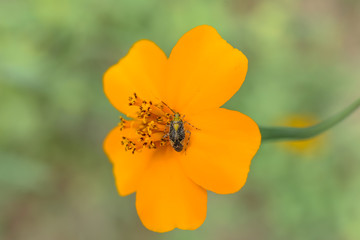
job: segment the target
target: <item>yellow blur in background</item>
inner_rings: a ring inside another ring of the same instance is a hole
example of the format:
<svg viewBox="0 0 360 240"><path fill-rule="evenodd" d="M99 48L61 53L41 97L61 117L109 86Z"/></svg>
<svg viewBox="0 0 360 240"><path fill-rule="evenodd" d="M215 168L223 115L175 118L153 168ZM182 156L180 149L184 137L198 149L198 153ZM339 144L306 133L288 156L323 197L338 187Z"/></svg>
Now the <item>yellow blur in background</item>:
<svg viewBox="0 0 360 240"><path fill-rule="evenodd" d="M304 0L247 1L227 0L168 1L126 0L114 1L74 0L59 1L35 0L31 1L0 1L0 239L10 240L75 239L277 239L360 239L360 188L359 111L354 114L322 137L309 142L306 148L296 147L299 155L274 143L264 143L253 161L247 183L240 192L230 195L209 195L207 220L197 231L177 230L163 234L156 234L144 228L136 215L134 195L122 198L117 194L110 164L102 149L102 142L109 130L118 123L119 114L110 104L103 93L102 78L104 72L126 54L133 43L141 39L151 39L169 55L178 38L197 25L208 24L216 28L222 37L245 54L249 61L249 70L242 88L224 107L240 111L251 117L260 125L274 125L280 120L306 111L319 121L338 112L359 96L360 82L360 2L351 0ZM316 161L306 161L308 148L314 148Z"/></svg>
<svg viewBox="0 0 360 240"><path fill-rule="evenodd" d="M326 138L323 133L322 135L313 138L302 140L298 140L286 141L282 142L282 146L286 148L289 151L293 152L294 154L305 155L317 155L321 152L323 148L326 143ZM281 126L292 127L302 128L311 126L316 124L320 122L320 120L316 120L313 116L306 114L300 115L301 114L290 116L284 120Z"/></svg>

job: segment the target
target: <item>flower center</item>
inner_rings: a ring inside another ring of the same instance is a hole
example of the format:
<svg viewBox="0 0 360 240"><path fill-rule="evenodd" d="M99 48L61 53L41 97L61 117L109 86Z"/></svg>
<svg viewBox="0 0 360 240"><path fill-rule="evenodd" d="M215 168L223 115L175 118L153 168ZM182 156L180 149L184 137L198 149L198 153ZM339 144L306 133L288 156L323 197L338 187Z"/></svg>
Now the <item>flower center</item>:
<svg viewBox="0 0 360 240"><path fill-rule="evenodd" d="M156 104L151 101L147 101L139 98L135 92L133 96L129 97L129 105L138 108L136 112L136 117L132 120L126 120L120 116L120 121L119 125L121 130L129 128L135 129L136 134L131 137L123 137L121 143L121 144L125 146L125 150L134 153L136 151L140 151L145 148L151 149L155 149L161 146L166 146L170 139L169 131L175 115L179 116L179 113L174 113L172 109L163 102L157 103ZM182 124L182 120L178 118L178 119Z"/></svg>

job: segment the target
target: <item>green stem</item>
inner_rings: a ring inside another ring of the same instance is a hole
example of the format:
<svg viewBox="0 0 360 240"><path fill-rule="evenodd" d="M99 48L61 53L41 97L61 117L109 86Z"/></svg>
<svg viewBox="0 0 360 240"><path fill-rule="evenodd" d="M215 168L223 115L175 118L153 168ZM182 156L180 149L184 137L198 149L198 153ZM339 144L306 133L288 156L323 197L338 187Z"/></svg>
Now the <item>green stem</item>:
<svg viewBox="0 0 360 240"><path fill-rule="evenodd" d="M358 108L360 107L360 98L359 98L349 106L342 111L324 121L309 127L298 128L294 127L260 127L262 137L262 141L275 140L297 140L311 138L316 136L324 132L337 124L348 116Z"/></svg>

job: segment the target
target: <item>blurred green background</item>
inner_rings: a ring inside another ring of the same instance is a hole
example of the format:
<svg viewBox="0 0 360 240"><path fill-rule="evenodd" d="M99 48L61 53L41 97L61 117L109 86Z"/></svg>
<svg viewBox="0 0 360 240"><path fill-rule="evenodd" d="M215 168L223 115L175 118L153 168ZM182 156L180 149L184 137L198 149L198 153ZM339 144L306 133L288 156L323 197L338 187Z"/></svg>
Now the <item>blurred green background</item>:
<svg viewBox="0 0 360 240"><path fill-rule="evenodd" d="M119 197L115 187L111 165L103 152L102 143L105 136L118 122L119 113L110 105L102 90L102 74L125 55L133 43L140 39L151 39L168 54L177 41L185 32L198 25L207 24L214 26L225 40L244 52L249 60L249 70L244 86L224 107L238 110L250 116L261 125L280 125L295 116L302 115L319 121L337 112L359 97L360 85L360 2L356 0L313 0L297 1L285 0L267 1L263 0L227 1L204 0L190 1L143 0L111 1L80 0L50 1L44 0L22 1L0 0L0 240L85 239L285 239L360 239L360 143L359 111L326 134L312 142L300 151L292 146L280 143L265 143L255 157L246 186L238 193L230 195L209 194L207 220L197 231L176 230L165 234L152 233L143 227L136 214L134 196Z"/></svg>

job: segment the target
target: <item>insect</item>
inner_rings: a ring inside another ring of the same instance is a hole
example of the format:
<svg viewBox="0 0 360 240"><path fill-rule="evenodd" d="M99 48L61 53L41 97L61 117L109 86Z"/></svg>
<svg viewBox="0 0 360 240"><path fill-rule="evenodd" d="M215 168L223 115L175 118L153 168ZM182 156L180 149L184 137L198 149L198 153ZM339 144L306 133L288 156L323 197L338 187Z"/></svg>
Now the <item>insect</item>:
<svg viewBox="0 0 360 240"><path fill-rule="evenodd" d="M174 149L175 151L180 152L184 149L185 132L189 134L186 144L185 149L185 153L190 139L191 133L189 130L185 130L184 125L184 123L188 124L194 128L198 130L200 130L192 125L186 121L182 121L185 116L181 117L181 115L170 108L166 103L162 102L165 105L174 113L173 118L167 125L168 127L169 125L169 131L163 137L163 139L169 136L169 140L171 145Z"/></svg>

